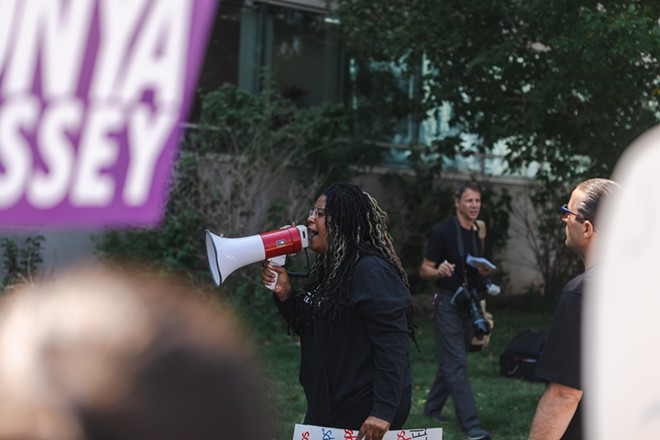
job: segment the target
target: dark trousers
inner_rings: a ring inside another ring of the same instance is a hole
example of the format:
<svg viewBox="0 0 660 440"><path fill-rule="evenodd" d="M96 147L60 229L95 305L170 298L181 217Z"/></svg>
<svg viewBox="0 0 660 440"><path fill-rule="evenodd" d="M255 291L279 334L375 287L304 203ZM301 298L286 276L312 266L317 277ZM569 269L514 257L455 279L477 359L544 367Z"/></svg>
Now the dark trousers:
<svg viewBox="0 0 660 440"><path fill-rule="evenodd" d="M456 414L462 428L466 430L480 423L477 413L477 409L472 389L467 374L467 360L468 348L473 335L473 327L466 307L456 307L450 303L451 295L440 293L435 304L434 330L437 350L439 358L439 367L428 395L424 409L424 413L437 413L441 412L449 396L452 396L456 410Z"/></svg>

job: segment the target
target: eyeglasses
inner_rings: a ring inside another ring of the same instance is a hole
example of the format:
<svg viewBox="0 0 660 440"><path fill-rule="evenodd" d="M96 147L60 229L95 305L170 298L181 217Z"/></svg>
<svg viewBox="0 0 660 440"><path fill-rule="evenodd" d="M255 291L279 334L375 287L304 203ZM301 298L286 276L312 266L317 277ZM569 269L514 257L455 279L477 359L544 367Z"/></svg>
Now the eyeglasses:
<svg viewBox="0 0 660 440"><path fill-rule="evenodd" d="M575 215L576 221L581 222L585 219L584 218L578 214L569 210L566 204L565 204L560 207L560 211L562 215L562 219L565 220L571 215Z"/></svg>
<svg viewBox="0 0 660 440"><path fill-rule="evenodd" d="M309 211L309 218L314 219L318 218L326 216L325 215L325 210L326 209L322 208L315 207L315 208Z"/></svg>

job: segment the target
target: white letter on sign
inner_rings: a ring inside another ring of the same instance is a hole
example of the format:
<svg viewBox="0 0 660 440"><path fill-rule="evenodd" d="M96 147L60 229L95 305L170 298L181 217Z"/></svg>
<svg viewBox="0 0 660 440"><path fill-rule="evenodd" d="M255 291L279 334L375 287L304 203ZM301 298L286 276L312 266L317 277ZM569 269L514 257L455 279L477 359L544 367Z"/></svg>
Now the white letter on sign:
<svg viewBox="0 0 660 440"><path fill-rule="evenodd" d="M88 40L87 36L91 25L91 15L94 4L87 0L50 1L34 0L24 0L21 5L22 9L15 43L3 87L7 93L21 93L30 92L35 78L37 55L41 53L41 68L44 98L49 99L56 95L74 94L78 83L84 50Z"/></svg>
<svg viewBox="0 0 660 440"><path fill-rule="evenodd" d="M190 37L189 33L190 15L193 2L177 0L159 0L152 3L152 8L139 32L122 87L122 100L126 102L142 95L144 91L153 89L155 97L154 101L157 106L172 104L180 105L185 77L186 57Z"/></svg>
<svg viewBox="0 0 660 440"><path fill-rule="evenodd" d="M29 144L21 133L21 129L29 131L33 130L39 113L40 105L37 99L30 96L22 96L14 100L6 100L0 108L0 162L5 170L0 175L0 208L5 208L14 205L23 194L24 188L32 168L32 157Z"/></svg>
<svg viewBox="0 0 660 440"><path fill-rule="evenodd" d="M109 139L109 134L116 132L123 126L123 118L120 109L116 106L98 106L91 105L88 114L88 119L80 140L78 155L78 168L71 192L71 203L80 206L104 206L111 202L114 193L115 185L114 179L109 175L102 175L100 171L116 163L119 148L116 140Z"/></svg>
<svg viewBox="0 0 660 440"><path fill-rule="evenodd" d="M145 202L149 193L156 164L162 150L176 123L178 113L163 111L152 114L149 107L143 105L136 108L129 123L128 134L131 155L129 168L123 193L127 204L136 206Z"/></svg>
<svg viewBox="0 0 660 440"><path fill-rule="evenodd" d="M107 99L118 93L118 84L119 78L125 66L128 48L137 28L137 24L147 4L147 0L102 0L99 4L100 24L99 22L100 39L97 59L90 91L90 98L96 100Z"/></svg>
<svg viewBox="0 0 660 440"><path fill-rule="evenodd" d="M48 99L59 96L73 95L77 88L80 77L82 63L92 22L92 14L94 7L94 2L89 0L69 0L65 2L64 1L41 1L41 7L46 8L45 27L42 31L43 37L41 64L44 97ZM49 9L45 5L50 5Z"/></svg>
<svg viewBox="0 0 660 440"><path fill-rule="evenodd" d="M28 200L35 206L43 209L55 206L66 197L73 170L75 158L71 140L65 135L65 131L76 132L81 125L83 114L83 107L80 101L74 99L53 103L47 107L42 118L41 127L38 134L38 144L41 157L48 168L48 173L36 169L27 193Z"/></svg>
<svg viewBox="0 0 660 440"><path fill-rule="evenodd" d="M7 63L7 58L11 40L12 40L13 28L12 23L18 23L18 20L14 17L16 2L15 0L4 0L0 2L0 71L3 71Z"/></svg>
<svg viewBox="0 0 660 440"><path fill-rule="evenodd" d="M35 76L35 72L38 49L37 40L40 24L40 15L38 12L38 4L35 4L35 0L26 0L18 6L16 17L17 24L15 24L16 31L13 42L12 55L8 61L2 84L2 91L4 95L30 93Z"/></svg>

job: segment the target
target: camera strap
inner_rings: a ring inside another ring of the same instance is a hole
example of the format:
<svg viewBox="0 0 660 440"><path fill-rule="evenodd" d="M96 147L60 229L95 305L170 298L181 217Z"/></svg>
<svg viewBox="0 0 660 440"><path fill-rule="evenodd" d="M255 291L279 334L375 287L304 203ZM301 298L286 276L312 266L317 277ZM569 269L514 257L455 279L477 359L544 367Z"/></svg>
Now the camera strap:
<svg viewBox="0 0 660 440"><path fill-rule="evenodd" d="M468 288L467 271L465 260L465 253L463 239L462 229L457 216L454 217L454 222L456 229L456 233L458 249L459 257L460 257L464 280L464 285L466 289ZM472 237L473 245L473 251L478 252L478 249L474 232L473 230L470 230L470 236Z"/></svg>

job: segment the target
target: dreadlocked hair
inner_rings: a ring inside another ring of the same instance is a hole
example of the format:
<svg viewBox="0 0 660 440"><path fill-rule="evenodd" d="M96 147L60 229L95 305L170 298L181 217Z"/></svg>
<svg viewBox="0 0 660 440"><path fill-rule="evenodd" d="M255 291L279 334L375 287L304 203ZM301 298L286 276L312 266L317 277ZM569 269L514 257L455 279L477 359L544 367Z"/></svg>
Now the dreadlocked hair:
<svg viewBox="0 0 660 440"><path fill-rule="evenodd" d="M323 307L315 307L315 311L332 319L340 317L341 308L348 304L348 299L353 270L360 257L366 255L376 255L386 260L398 273L405 285L409 287L407 275L394 249L391 237L387 229L388 216L378 205L375 199L356 185L348 183L335 183L321 193L326 197L325 215L326 235L326 251L318 256L310 274L310 282L304 287L308 290L314 288L319 294L315 302L322 303Z"/></svg>

